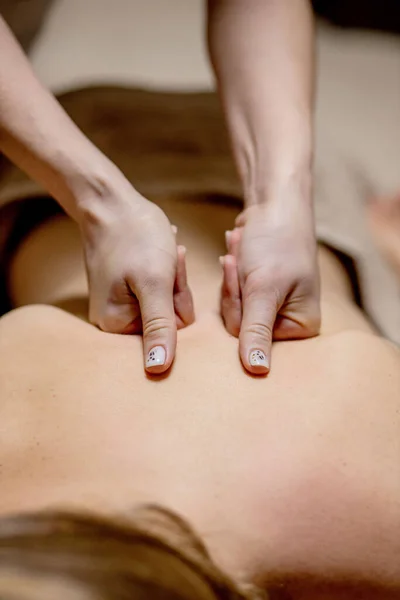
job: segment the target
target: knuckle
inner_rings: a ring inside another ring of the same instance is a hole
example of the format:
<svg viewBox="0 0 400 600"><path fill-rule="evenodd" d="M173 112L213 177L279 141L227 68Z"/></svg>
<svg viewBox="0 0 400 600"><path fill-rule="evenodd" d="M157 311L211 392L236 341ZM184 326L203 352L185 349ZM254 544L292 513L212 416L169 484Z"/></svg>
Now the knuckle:
<svg viewBox="0 0 400 600"><path fill-rule="evenodd" d="M302 289L304 294L309 297L311 302L313 297L318 296L319 282L319 275L314 273L310 271L305 272L301 273L298 280Z"/></svg>
<svg viewBox="0 0 400 600"><path fill-rule="evenodd" d="M100 329L106 332L112 333L121 331L125 327L126 323L122 321L122 319L118 315L107 314L100 316L97 320L97 324Z"/></svg>
<svg viewBox="0 0 400 600"><path fill-rule="evenodd" d="M89 307L89 321L100 329L104 331L108 331L108 320L111 315L109 313L108 305L102 302L101 304L91 301Z"/></svg>
<svg viewBox="0 0 400 600"><path fill-rule="evenodd" d="M310 335L316 335L319 333L321 324L321 315L319 309L317 312L311 315L306 319L305 326Z"/></svg>
<svg viewBox="0 0 400 600"><path fill-rule="evenodd" d="M243 294L247 299L252 299L257 296L261 293L265 292L267 287L264 279L258 277L250 276L246 279L244 287Z"/></svg>
<svg viewBox="0 0 400 600"><path fill-rule="evenodd" d="M277 267L273 267L267 268L265 265L261 267L258 266L247 272L245 279L246 286L250 289L254 289L258 290L263 289L268 289L272 282L275 286L277 282L280 278L280 271Z"/></svg>
<svg viewBox="0 0 400 600"><path fill-rule="evenodd" d="M277 310L281 304L282 292L282 288L279 288L276 282L270 284L264 279L257 279L247 280L244 291L244 297L246 302L252 302L261 298L264 298L264 304L270 306Z"/></svg>
<svg viewBox="0 0 400 600"><path fill-rule="evenodd" d="M173 326L173 323L170 318L158 316L150 319L143 323L143 335L150 338L157 337L161 337L165 336L169 334Z"/></svg>
<svg viewBox="0 0 400 600"><path fill-rule="evenodd" d="M90 320L102 330L109 333L124 333L132 322L138 317L140 316L140 312L139 307L132 304L128 306L116 306L112 304L108 304L102 311L96 314L96 316L90 315Z"/></svg>
<svg viewBox="0 0 400 600"><path fill-rule="evenodd" d="M227 289L228 288L223 287L221 290L221 301L234 305L240 304L241 302L241 298L240 293L235 292Z"/></svg>
<svg viewBox="0 0 400 600"><path fill-rule="evenodd" d="M244 335L251 336L254 341L258 340L263 342L272 340L272 328L268 324L258 321L254 321L249 325L245 328Z"/></svg>
<svg viewBox="0 0 400 600"><path fill-rule="evenodd" d="M171 277L169 276L169 272L165 270L151 268L144 271L138 279L141 283L141 288L146 291L151 293L157 291L161 289L165 289L171 281Z"/></svg>
<svg viewBox="0 0 400 600"><path fill-rule="evenodd" d="M100 312L96 303L92 300L90 300L89 303L89 312L88 314L90 323L96 326L100 326L99 319L100 321Z"/></svg>

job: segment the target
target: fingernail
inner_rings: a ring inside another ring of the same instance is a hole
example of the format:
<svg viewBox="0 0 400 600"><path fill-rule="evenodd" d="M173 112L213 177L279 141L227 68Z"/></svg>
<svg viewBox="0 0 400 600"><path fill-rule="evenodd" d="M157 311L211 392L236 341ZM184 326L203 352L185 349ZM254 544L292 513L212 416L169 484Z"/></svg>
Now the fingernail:
<svg viewBox="0 0 400 600"><path fill-rule="evenodd" d="M157 366L161 366L165 364L166 360L166 352L164 347L160 346L156 346L150 350L147 357L146 364L146 368Z"/></svg>
<svg viewBox="0 0 400 600"><path fill-rule="evenodd" d="M249 362L251 366L263 366L267 368L269 368L269 366L267 358L265 354L262 350L256 349L250 351L249 356Z"/></svg>
<svg viewBox="0 0 400 600"><path fill-rule="evenodd" d="M177 234L178 230L177 226L173 225L171 225L172 230L175 235Z"/></svg>
<svg viewBox="0 0 400 600"><path fill-rule="evenodd" d="M225 262L225 256L220 256L219 259L220 264L222 268L224 268Z"/></svg>
<svg viewBox="0 0 400 600"><path fill-rule="evenodd" d="M180 250L183 257L185 257L187 253L187 248L184 246L180 246Z"/></svg>
<svg viewBox="0 0 400 600"><path fill-rule="evenodd" d="M230 242L231 242L232 231L229 231L229 230L225 232L225 237L226 245L229 251Z"/></svg>

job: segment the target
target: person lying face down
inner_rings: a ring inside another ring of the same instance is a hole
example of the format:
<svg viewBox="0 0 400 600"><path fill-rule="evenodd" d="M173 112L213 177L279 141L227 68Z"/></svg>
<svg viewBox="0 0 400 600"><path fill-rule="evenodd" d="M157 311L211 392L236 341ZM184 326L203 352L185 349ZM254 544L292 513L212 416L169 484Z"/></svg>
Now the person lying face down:
<svg viewBox="0 0 400 600"><path fill-rule="evenodd" d="M398 598L400 591L400 360L399 351L378 336L354 303L348 276L337 258L323 247L320 251L323 319L321 336L307 340L276 343L273 348L273 369L266 379L252 378L236 369L237 349L234 339L227 336L219 315L220 255L228 251L218 244L236 208L207 198L159 198L159 205L179 227L179 242L188 248L187 258L197 309L197 324L181 331L178 357L168 377L145 377L138 359L143 351L139 337L107 334L87 323L87 289L79 232L73 222L60 213L39 223L17 243L7 270L8 292L14 308L0 319L0 596L1 600L167 598L204 600L276 597L299 599ZM231 245L224 261L224 302L235 303L235 249ZM214 221L209 222L211 201Z"/></svg>

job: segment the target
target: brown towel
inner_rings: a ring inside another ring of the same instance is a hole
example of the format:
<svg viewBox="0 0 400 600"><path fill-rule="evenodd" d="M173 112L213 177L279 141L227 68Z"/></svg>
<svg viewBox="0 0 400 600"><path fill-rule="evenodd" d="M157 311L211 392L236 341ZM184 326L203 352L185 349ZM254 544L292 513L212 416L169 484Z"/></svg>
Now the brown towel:
<svg viewBox="0 0 400 600"><path fill-rule="evenodd" d="M119 167L140 192L147 196L175 193L213 192L236 196L241 193L229 147L229 142L216 95L209 93L163 93L117 87L93 87L60 95L58 99L67 112L84 133ZM31 189L28 178L16 169L10 169L1 182L2 198L8 195L14 196L14 190Z"/></svg>

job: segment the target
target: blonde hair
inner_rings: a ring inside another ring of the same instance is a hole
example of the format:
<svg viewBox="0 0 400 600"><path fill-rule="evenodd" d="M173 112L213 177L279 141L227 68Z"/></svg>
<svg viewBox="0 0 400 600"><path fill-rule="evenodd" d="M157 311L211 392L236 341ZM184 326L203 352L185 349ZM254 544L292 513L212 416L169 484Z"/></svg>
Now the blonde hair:
<svg viewBox="0 0 400 600"><path fill-rule="evenodd" d="M247 586L240 585L222 572L212 560L204 544L185 521L173 513L158 507L144 507L134 512L132 518L110 517L84 513L60 512L44 512L24 514L0 519L0 596L3 600L2 579L10 571L16 571L31 579L33 587L38 577L55 577L61 580L66 589L77 586L95 600L129 600L149 598L160 600L249 600L266 597L258 591Z"/></svg>

